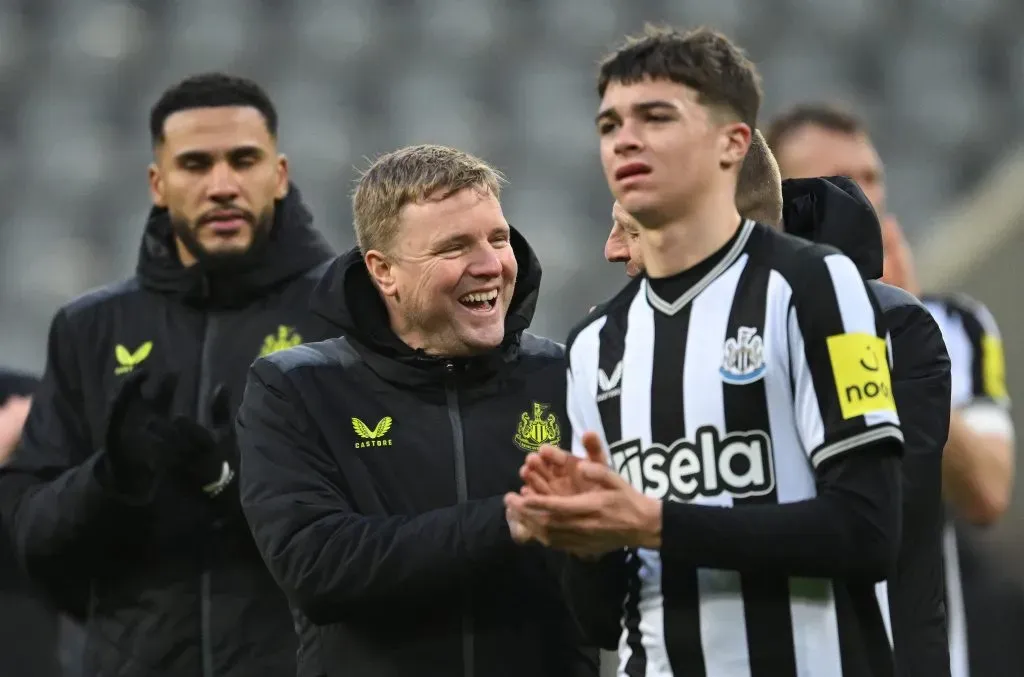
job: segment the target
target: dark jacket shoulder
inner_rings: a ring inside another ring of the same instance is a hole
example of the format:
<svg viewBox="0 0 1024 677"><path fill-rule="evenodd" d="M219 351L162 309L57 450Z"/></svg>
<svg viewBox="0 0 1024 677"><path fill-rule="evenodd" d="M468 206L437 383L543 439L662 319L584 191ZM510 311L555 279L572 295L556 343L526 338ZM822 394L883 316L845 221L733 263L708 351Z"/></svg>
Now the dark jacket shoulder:
<svg viewBox="0 0 1024 677"><path fill-rule="evenodd" d="M890 285L877 280L869 280L868 285L877 299L882 310L885 311L897 308L914 308L924 312L928 312L921 300L909 292L901 288Z"/></svg>

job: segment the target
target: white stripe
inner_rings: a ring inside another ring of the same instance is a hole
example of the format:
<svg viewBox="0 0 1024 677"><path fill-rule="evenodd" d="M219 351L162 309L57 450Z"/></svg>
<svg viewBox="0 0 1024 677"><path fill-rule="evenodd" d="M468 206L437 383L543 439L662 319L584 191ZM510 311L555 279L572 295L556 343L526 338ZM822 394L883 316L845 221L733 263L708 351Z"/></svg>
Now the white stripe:
<svg viewBox="0 0 1024 677"><path fill-rule="evenodd" d="M842 677L837 615L834 600L834 590L831 582L823 579L795 579L791 580L791 609L798 677Z"/></svg>
<svg viewBox="0 0 1024 677"><path fill-rule="evenodd" d="M894 646L893 642L891 624L891 615L888 597L888 585L886 580L875 584L875 593L889 642L890 648Z"/></svg>
<svg viewBox="0 0 1024 677"><path fill-rule="evenodd" d="M946 577L947 603L947 623L949 642L950 664L950 677L969 677L969 669L967 635L966 619L956 534L953 525L948 522L944 531L943 546L943 554Z"/></svg>
<svg viewBox="0 0 1024 677"><path fill-rule="evenodd" d="M830 274L839 312L846 332L862 332L876 334L878 330L875 320L875 313L869 299L868 293L860 274L850 259L841 255L830 255L824 259Z"/></svg>
<svg viewBox="0 0 1024 677"><path fill-rule="evenodd" d="M748 262L748 255L743 255L692 302L683 378L684 419L687 439L698 440L697 428L713 425L723 436L729 432L726 425L722 378L718 370L722 363L723 346L727 338L729 319L741 274ZM740 574L736 571L699 569L698 576L701 645L708 676L748 677L751 673L743 597L741 593ZM734 502L728 491L714 496L697 495L693 503L731 507Z"/></svg>
<svg viewBox="0 0 1024 677"><path fill-rule="evenodd" d="M601 316L577 334L569 353L569 370L566 397L566 406L572 433L571 451L576 455L585 458L586 452L580 440L583 433L589 431L599 432L606 449L608 443L595 399L597 389L600 342L600 331L607 320L606 316Z"/></svg>
<svg viewBox="0 0 1024 677"><path fill-rule="evenodd" d="M793 292L787 281L777 271L771 271L768 281L767 309L765 321L764 352L768 356L767 369L764 382L775 457L777 496L780 503L800 501L816 496L815 478L805 453L798 430L796 412L812 412L818 430L817 437L823 440L823 429L812 382L808 391L800 395L811 399L810 406L793 406L794 397L790 375L791 363L799 369L807 368L803 354L803 341L796 326L792 351L786 351L790 343L786 334L794 329L787 327L787 314Z"/></svg>
<svg viewBox="0 0 1024 677"><path fill-rule="evenodd" d="M974 357L973 346L959 316L951 315L944 305L928 303L926 307L930 310L939 327L950 359L951 379L951 407L956 408L962 407L973 399L973 377L972 368Z"/></svg>
<svg viewBox="0 0 1024 677"><path fill-rule="evenodd" d="M789 335L789 361L792 379L795 389L793 393L793 406L796 426L802 447L808 454L824 443L825 431L817 394L809 364L806 357L804 337L794 308L789 311L788 319Z"/></svg>
<svg viewBox="0 0 1024 677"><path fill-rule="evenodd" d="M833 444L821 448L812 452L812 465L817 467L824 462L836 456L856 448L877 442L887 438L891 438L903 442L903 433L898 427L891 425L883 425L870 428L854 436L843 439Z"/></svg>

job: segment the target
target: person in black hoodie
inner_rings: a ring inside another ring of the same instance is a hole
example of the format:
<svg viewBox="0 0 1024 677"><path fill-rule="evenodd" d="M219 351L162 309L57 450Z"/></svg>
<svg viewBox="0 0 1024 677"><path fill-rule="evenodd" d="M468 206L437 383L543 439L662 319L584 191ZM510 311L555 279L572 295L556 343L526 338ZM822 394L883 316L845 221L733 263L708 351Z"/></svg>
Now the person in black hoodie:
<svg viewBox="0 0 1024 677"><path fill-rule="evenodd" d="M902 536L896 569L881 590L880 603L888 608L898 675L950 675L942 563L943 515L941 496L942 453L949 425L950 362L937 324L920 301L907 292L879 281L883 268L882 238L879 220L867 198L854 181L844 177L781 180L778 166L762 135L756 131L739 177L736 200L742 214L796 236L836 247L854 261L880 305L889 324L894 362L892 381L904 435ZM608 261L626 263L627 274L636 275L644 267L631 244L639 234L626 212L613 207L613 227L604 249ZM616 633L617 612L608 611L614 606L585 593L575 596L588 603L584 613L591 618L590 633L611 642Z"/></svg>
<svg viewBox="0 0 1024 677"><path fill-rule="evenodd" d="M58 677L60 673L58 645L59 629L59 617L34 594L19 568L7 538L0 533L0 664L7 666L21 677ZM10 457L19 442L33 393L38 384L38 377L8 369L0 369L0 467Z"/></svg>
<svg viewBox="0 0 1024 677"><path fill-rule="evenodd" d="M896 568L878 592L882 607L887 606L897 672L901 677L950 675L943 561L943 534L945 518L942 500L942 456L949 430L951 383L950 360L938 325L925 306L909 292L881 282L883 263L881 229L871 204L854 181L845 177L782 180L785 232L833 246L847 254L858 267L883 310L890 332L894 366L892 383L906 442L902 462L903 492L902 532Z"/></svg>
<svg viewBox="0 0 1024 677"><path fill-rule="evenodd" d="M597 675L597 653L582 650L561 597L550 552L517 544L505 518L502 494L521 485L517 472L525 455L565 434L563 346L527 333L539 292L541 266L523 238L506 223L499 202L499 175L483 161L449 147L415 146L384 155L363 175L353 200L358 247L336 261L314 294L314 308L335 324L342 338L297 347L255 361L236 422L242 455L241 498L243 509L268 567L296 609L302 641L300 676L385 677L431 675L504 677Z"/></svg>
<svg viewBox="0 0 1024 677"><path fill-rule="evenodd" d="M154 206L145 227L135 276L78 297L57 311L49 332L46 367L25 427L21 448L0 472L0 511L22 566L56 606L80 619L85 626L84 676L248 677L295 674L297 641L288 604L259 558L238 503L232 418L249 364L261 354L334 334L331 327L308 311L308 297L333 254L315 229L297 188L289 183L286 159L276 151L276 112L257 84L218 73L186 79L165 92L151 111L154 162L149 171Z"/></svg>

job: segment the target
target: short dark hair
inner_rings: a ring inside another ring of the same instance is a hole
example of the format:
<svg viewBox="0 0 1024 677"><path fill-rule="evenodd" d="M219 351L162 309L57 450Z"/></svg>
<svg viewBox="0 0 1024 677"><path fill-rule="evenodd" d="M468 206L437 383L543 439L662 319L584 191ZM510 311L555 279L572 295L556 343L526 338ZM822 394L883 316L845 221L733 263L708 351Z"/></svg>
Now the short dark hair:
<svg viewBox="0 0 1024 677"><path fill-rule="evenodd" d="M700 103L728 109L752 129L756 128L757 117L762 98L761 79L754 64L746 57L742 50L721 33L704 27L683 33L675 29L647 25L641 35L628 37L624 43L600 61L597 88L599 96L603 97L610 82L633 84L645 78L664 79L693 88L698 94Z"/></svg>
<svg viewBox="0 0 1024 677"><path fill-rule="evenodd" d="M229 106L245 106L254 108L260 112L264 119L271 136L276 138L278 121L276 109L265 91L256 83L248 79L217 72L210 72L191 76L173 85L164 92L150 110L150 129L153 146L164 141L164 125L168 117L177 112L199 108Z"/></svg>
<svg viewBox="0 0 1024 677"><path fill-rule="evenodd" d="M826 130L842 134L857 135L866 133L866 127L863 121L851 110L839 104L822 102L807 102L794 106L775 117L767 128L765 136L769 146L777 155L780 151L781 145L798 130L808 125L822 128Z"/></svg>

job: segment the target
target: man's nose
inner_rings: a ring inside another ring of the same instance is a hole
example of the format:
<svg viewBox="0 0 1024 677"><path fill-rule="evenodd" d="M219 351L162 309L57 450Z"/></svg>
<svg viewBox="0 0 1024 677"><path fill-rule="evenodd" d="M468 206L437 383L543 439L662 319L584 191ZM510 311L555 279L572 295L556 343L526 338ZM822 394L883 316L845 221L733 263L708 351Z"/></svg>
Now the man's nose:
<svg viewBox="0 0 1024 677"><path fill-rule="evenodd" d="M607 239L604 250L605 257L608 262L627 262L630 258L628 245L625 239L623 229L617 225L614 225Z"/></svg>
<svg viewBox="0 0 1024 677"><path fill-rule="evenodd" d="M640 140L635 131L632 124L627 119L619 128L615 133L614 144L614 152L619 155L631 153L640 149L642 145Z"/></svg>
<svg viewBox="0 0 1024 677"><path fill-rule="evenodd" d="M497 250L490 242L484 245L475 248L471 256L468 272L472 275L479 277L497 277L501 275L502 271L502 262Z"/></svg>
<svg viewBox="0 0 1024 677"><path fill-rule="evenodd" d="M217 162L211 170L209 177L208 196L215 201L225 201L234 199L239 194L239 187L237 174L229 164L225 162Z"/></svg>

